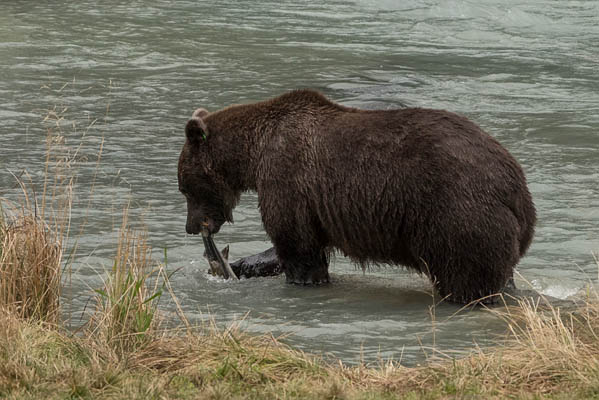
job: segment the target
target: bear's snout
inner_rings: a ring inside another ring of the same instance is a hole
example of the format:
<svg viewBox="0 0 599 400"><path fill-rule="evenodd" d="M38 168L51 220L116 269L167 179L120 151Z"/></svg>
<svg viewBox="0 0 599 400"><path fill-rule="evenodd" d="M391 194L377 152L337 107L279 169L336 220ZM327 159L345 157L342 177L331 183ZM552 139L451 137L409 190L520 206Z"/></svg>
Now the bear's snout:
<svg viewBox="0 0 599 400"><path fill-rule="evenodd" d="M186 225L186 233L196 235L201 233L204 228L211 234L215 234L219 232L221 225L215 223L215 222L212 218L206 217L202 219L197 219L189 218L189 214ZM196 222L199 220L200 222Z"/></svg>
<svg viewBox="0 0 599 400"><path fill-rule="evenodd" d="M201 231L199 228L188 222L187 224L186 222L186 230L187 234L198 235Z"/></svg>

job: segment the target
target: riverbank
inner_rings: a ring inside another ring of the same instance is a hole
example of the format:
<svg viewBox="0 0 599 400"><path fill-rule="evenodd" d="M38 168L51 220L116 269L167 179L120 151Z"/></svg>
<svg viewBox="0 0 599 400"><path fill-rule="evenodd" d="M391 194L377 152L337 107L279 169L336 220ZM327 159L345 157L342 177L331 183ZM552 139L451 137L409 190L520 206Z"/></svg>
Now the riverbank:
<svg viewBox="0 0 599 400"><path fill-rule="evenodd" d="M0 313L0 398L104 398L125 399L170 398L251 399L277 398L286 399L378 399L507 398L596 398L599 387L599 342L595 334L599 326L598 302L584 303L578 310L562 314L559 309L542 310L534 304L523 302L520 307L509 311L511 334L504 345L488 351L480 351L464 359L432 362L420 367L408 368L390 362L374 367L326 364L321 358L296 351L267 336L251 336L234 327L224 330L211 328L177 331L155 331L139 348L123 353L93 335L72 336L54 324L24 320L4 311Z"/></svg>
<svg viewBox="0 0 599 400"><path fill-rule="evenodd" d="M421 366L409 368L392 361L384 361L377 365L348 366L294 350L271 336L254 336L245 333L234 325L222 330L215 325L192 327L181 313L181 329L166 329L157 301L167 295L176 300L163 265L153 262L145 233L130 229L125 211L112 268L104 279L104 287L95 290L95 304L90 307L89 323L77 333L69 332L61 322L72 316L60 315L61 270L64 264L61 241L65 226L44 221L35 210L24 206L4 214L0 220L1 251L0 256L0 398L103 398L126 399L169 398L252 399L274 398L289 399L438 399L451 397L486 398L591 398L599 396L599 297L592 291L576 307L566 310L544 303L543 299L518 301L516 305L487 310L505 321L509 333L492 349L476 350L469 356L459 359L444 358L432 359Z"/></svg>

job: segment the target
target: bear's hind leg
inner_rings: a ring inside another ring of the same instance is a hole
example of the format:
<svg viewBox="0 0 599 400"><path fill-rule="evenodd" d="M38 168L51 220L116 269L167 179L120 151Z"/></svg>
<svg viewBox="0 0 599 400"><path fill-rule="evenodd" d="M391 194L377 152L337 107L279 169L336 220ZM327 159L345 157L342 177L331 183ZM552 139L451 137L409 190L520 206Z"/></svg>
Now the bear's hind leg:
<svg viewBox="0 0 599 400"><path fill-rule="evenodd" d="M495 214L491 217L487 214L479 215L477 220L475 215L471 215L471 223L467 229L463 226L458 226L453 230L454 234L428 246L436 250L425 255L424 259L429 262L430 276L442 298L446 298L448 301L466 304L477 301L487 304L499 301L498 294L502 293L513 284L513 271L519 259L519 227L516 219L509 209L502 207L495 207ZM442 237L438 234L436 238Z"/></svg>

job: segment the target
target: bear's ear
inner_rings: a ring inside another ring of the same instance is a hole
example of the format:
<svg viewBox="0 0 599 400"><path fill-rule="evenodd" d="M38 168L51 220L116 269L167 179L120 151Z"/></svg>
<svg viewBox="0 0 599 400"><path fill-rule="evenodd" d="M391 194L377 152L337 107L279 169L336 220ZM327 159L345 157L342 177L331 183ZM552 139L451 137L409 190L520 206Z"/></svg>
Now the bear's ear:
<svg viewBox="0 0 599 400"><path fill-rule="evenodd" d="M185 133L188 141L193 144L197 144L201 143L206 140L208 132L206 126L204 122L201 118L196 117L192 117L187 123L185 129Z"/></svg>
<svg viewBox="0 0 599 400"><path fill-rule="evenodd" d="M204 119L209 113L206 109L202 108L197 108L192 115L192 118L199 118Z"/></svg>

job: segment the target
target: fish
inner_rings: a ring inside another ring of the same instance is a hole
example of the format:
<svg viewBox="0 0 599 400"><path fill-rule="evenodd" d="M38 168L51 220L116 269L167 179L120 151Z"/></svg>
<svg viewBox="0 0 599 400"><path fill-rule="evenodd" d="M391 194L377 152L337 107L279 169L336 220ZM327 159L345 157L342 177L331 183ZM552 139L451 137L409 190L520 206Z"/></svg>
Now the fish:
<svg viewBox="0 0 599 400"><path fill-rule="evenodd" d="M211 273L216 276L220 276L227 279L239 280L238 276L233 271L228 261L229 246L226 246L222 251L219 251L208 229L202 229L202 237L205 249L204 255L209 263Z"/></svg>

